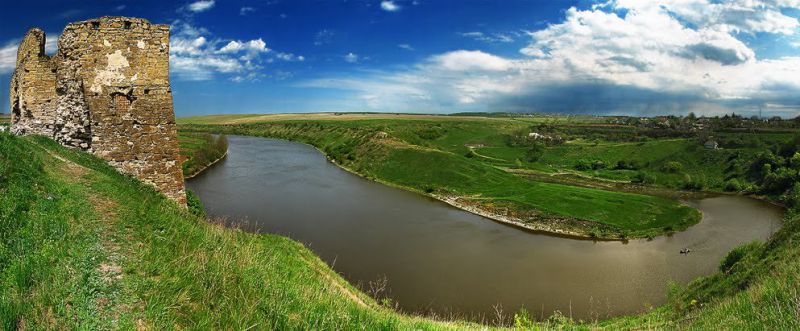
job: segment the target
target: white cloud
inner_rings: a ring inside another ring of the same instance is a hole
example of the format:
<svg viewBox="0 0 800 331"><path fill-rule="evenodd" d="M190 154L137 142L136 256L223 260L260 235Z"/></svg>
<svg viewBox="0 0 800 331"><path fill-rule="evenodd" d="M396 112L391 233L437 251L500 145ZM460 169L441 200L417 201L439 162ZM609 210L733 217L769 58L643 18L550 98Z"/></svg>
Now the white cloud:
<svg viewBox="0 0 800 331"><path fill-rule="evenodd" d="M451 71L504 71L510 69L512 64L511 61L486 53L479 51L473 51L459 50L432 57L432 61L439 67Z"/></svg>
<svg viewBox="0 0 800 331"><path fill-rule="evenodd" d="M17 38L5 42L1 48L0 46L0 74L8 74L13 72L16 66L18 44L23 40L21 38ZM45 49L45 53L51 56L56 53L59 35L55 33L46 33Z"/></svg>
<svg viewBox="0 0 800 331"><path fill-rule="evenodd" d="M305 57L301 55L297 56L291 53L286 53L280 52L275 55L275 57L281 60L290 62L299 61L301 62L305 60Z"/></svg>
<svg viewBox="0 0 800 331"><path fill-rule="evenodd" d="M0 47L0 74L6 74L10 73L14 71L16 65L17 51L19 41L13 41L5 44L4 46Z"/></svg>
<svg viewBox="0 0 800 331"><path fill-rule="evenodd" d="M201 0L189 4L187 8L191 11L194 12L202 12L210 9L215 5L215 1L213 0Z"/></svg>
<svg viewBox="0 0 800 331"><path fill-rule="evenodd" d="M461 36L469 38L480 41L494 43L506 43L513 42L514 38L510 34L498 33L490 34L486 34L482 32L476 31L471 32L467 32L461 33Z"/></svg>
<svg viewBox="0 0 800 331"><path fill-rule="evenodd" d="M787 6L800 7L800 1L777 0L760 2L736 0L719 3L702 0L675 0L658 3L634 0L619 0L603 3L586 10L572 8L566 11L563 21L529 33L530 43L520 50L520 58L508 58L474 50L459 50L433 56L415 65L393 72L364 73L316 80L304 83L309 86L352 90L354 107L394 111L443 111L478 110L533 111L654 114L659 113L704 113L726 111L745 112L766 104L789 115L800 113L800 54L764 60L740 38L758 38L757 34L787 35L791 38L778 38L784 47L790 47L799 30L797 19L785 15L781 8ZM485 33L471 32L464 36L475 38L486 37Z"/></svg>
<svg viewBox="0 0 800 331"><path fill-rule="evenodd" d="M244 16L248 14L249 13L254 12L257 10L253 7L246 6L240 8L240 15Z"/></svg>
<svg viewBox="0 0 800 331"><path fill-rule="evenodd" d="M359 58L359 56L358 55L351 52L344 56L344 60L349 63L354 63L358 62Z"/></svg>
<svg viewBox="0 0 800 331"><path fill-rule="evenodd" d="M411 51L412 51L416 50L409 44L405 43L403 44L399 44L397 45L399 48Z"/></svg>
<svg viewBox="0 0 800 331"><path fill-rule="evenodd" d="M398 11L402 8L391 0L382 0L380 4L381 9L386 10L384 11L394 12Z"/></svg>
<svg viewBox="0 0 800 331"><path fill-rule="evenodd" d="M219 50L219 53L237 53L241 52L254 53L262 53L271 51L266 47L266 43L260 38L245 42L241 41L231 41Z"/></svg>
<svg viewBox="0 0 800 331"><path fill-rule="evenodd" d="M170 68L172 73L182 80L206 80L213 79L216 74L236 75L245 79L259 75L259 71L263 68L261 55L271 51L261 38L248 41L230 41L226 43L215 37L206 29L196 27L181 21L175 21L173 25L173 34L170 40Z"/></svg>

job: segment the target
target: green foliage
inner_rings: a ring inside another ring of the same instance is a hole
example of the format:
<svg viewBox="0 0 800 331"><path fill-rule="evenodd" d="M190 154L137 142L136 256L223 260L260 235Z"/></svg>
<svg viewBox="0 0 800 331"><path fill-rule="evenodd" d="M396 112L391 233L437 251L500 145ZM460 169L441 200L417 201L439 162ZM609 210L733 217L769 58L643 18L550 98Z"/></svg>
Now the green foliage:
<svg viewBox="0 0 800 331"><path fill-rule="evenodd" d="M733 178L725 182L724 190L728 192L738 192L742 190L743 186L740 182L740 181L734 178Z"/></svg>
<svg viewBox="0 0 800 331"><path fill-rule="evenodd" d="M719 271L726 273L730 271L736 263L740 261L749 254L754 254L762 248L763 244L758 242L752 242L747 244L742 245L735 248L727 254L720 264Z"/></svg>
<svg viewBox="0 0 800 331"><path fill-rule="evenodd" d="M528 149L525 154L525 160L530 163L535 162L541 159L545 151L545 147L544 144L540 143L534 143Z"/></svg>
<svg viewBox="0 0 800 331"><path fill-rule="evenodd" d="M634 176L631 181L634 183L645 184L651 184L655 183L656 180L655 176L652 175L646 172L640 171L634 175Z"/></svg>
<svg viewBox="0 0 800 331"><path fill-rule="evenodd" d="M703 177L693 177L687 174L684 176L684 180L682 186L683 189L697 191L703 190L706 186L706 183Z"/></svg>
<svg viewBox="0 0 800 331"><path fill-rule="evenodd" d="M186 158L182 165L184 176L190 177L195 175L207 167L212 163L223 157L227 153L228 145L228 141L226 135L219 135L215 137L208 133L180 133L179 138L181 152Z"/></svg>
<svg viewBox="0 0 800 331"><path fill-rule="evenodd" d="M682 171L683 170L683 166L680 162L676 161L668 161L662 166L661 171L667 173L677 173Z"/></svg>
<svg viewBox="0 0 800 331"><path fill-rule="evenodd" d="M192 190L187 188L186 190L187 202L187 206L190 213L199 217L205 217L205 210L201 200L197 194Z"/></svg>
<svg viewBox="0 0 800 331"><path fill-rule="evenodd" d="M637 170L642 166L640 166L638 161L636 160L619 160L614 167L614 170Z"/></svg>

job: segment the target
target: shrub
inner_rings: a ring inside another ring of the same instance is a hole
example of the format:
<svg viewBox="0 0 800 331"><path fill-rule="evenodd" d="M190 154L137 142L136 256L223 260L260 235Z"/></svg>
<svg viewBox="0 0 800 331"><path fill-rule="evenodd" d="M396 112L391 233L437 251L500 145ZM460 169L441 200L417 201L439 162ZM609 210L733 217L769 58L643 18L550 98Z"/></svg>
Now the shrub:
<svg viewBox="0 0 800 331"><path fill-rule="evenodd" d="M194 134L192 135L202 140L199 147L191 150L191 157L182 164L182 169L185 176L192 175L196 173L216 160L222 157L227 152L228 146L228 141L226 135L220 135L215 137L207 133L203 133L201 134Z"/></svg>
<svg viewBox="0 0 800 331"><path fill-rule="evenodd" d="M746 256L753 253L758 251L762 247L761 243L757 242L753 242L736 247L731 251L727 255L721 262L719 268L720 272L726 272L730 271L735 264L740 261Z"/></svg>
<svg viewBox="0 0 800 331"><path fill-rule="evenodd" d="M637 161L633 160L619 160L614 167L615 170L637 170L639 169L639 165Z"/></svg>
<svg viewBox="0 0 800 331"><path fill-rule="evenodd" d="M592 167L592 163L586 160L578 160L575 166L575 169L578 170L590 170Z"/></svg>
<svg viewBox="0 0 800 331"><path fill-rule="evenodd" d="M204 207L199 197L196 193L189 189L186 190L187 202L188 210L193 214L201 217L205 217Z"/></svg>
<svg viewBox="0 0 800 331"><path fill-rule="evenodd" d="M467 153L466 152L465 157L470 158L474 158L476 155L476 153L471 149L469 149Z"/></svg>
<svg viewBox="0 0 800 331"><path fill-rule="evenodd" d="M545 147L540 143L536 143L531 146L526 152L525 156L525 160L530 163L532 163L538 161L543 156L545 149Z"/></svg>
<svg viewBox="0 0 800 331"><path fill-rule="evenodd" d="M684 178L684 181L682 187L687 190L693 190L697 191L702 190L705 186L705 181L700 178L693 178L687 174Z"/></svg>
<svg viewBox="0 0 800 331"><path fill-rule="evenodd" d="M742 184L736 179L734 178L727 181L724 186L724 190L730 192L738 192L742 190Z"/></svg>
<svg viewBox="0 0 800 331"><path fill-rule="evenodd" d="M667 173L677 173L683 170L683 166L680 162L676 161L670 161L668 162L667 162L662 166L661 171Z"/></svg>
<svg viewBox="0 0 800 331"><path fill-rule="evenodd" d="M641 171L634 175L631 181L634 183L647 184L652 184L656 181L654 176L650 174Z"/></svg>
<svg viewBox="0 0 800 331"><path fill-rule="evenodd" d="M606 168L607 166L605 162L600 160L596 160L592 162L591 167L593 170L597 170Z"/></svg>

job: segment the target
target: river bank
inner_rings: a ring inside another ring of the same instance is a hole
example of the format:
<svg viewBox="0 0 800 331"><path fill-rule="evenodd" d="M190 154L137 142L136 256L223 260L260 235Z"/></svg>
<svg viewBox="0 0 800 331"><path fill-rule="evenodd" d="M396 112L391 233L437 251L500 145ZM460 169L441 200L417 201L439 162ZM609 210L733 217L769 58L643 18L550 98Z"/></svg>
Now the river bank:
<svg viewBox="0 0 800 331"><path fill-rule="evenodd" d="M538 229L556 230L562 233L573 233L588 238L624 240L625 239L654 237L685 229L699 221L699 213L671 198L535 180L504 170L498 166L426 143L410 143L402 139L400 133L387 133L381 130L383 122L353 123L342 121L313 123L295 122L236 125L183 125L181 130L197 132L214 132L278 138L314 145L336 164L367 179L419 193L435 199L442 197L459 197L462 203L468 203L501 220L510 216L524 223L532 223ZM417 123L392 123L396 129L417 128ZM479 122L469 121L460 124L480 129ZM507 208L509 212L497 213L496 207Z"/></svg>
<svg viewBox="0 0 800 331"><path fill-rule="evenodd" d="M191 179L199 175L204 171L209 168L213 166L225 158L228 154L227 149L224 154L220 157L214 160L195 171L189 174L185 174L184 177L185 180Z"/></svg>
<svg viewBox="0 0 800 331"><path fill-rule="evenodd" d="M491 316L491 305L500 303L508 312L523 307L544 307L545 318L553 310L568 311L571 305L574 316L579 319L642 312L643 303L660 304L666 301L665 283L672 281L684 285L696 276L712 274L728 251L740 243L762 238L779 229L780 210L750 199L724 196L690 203L707 213L702 222L684 231L650 240L631 240L627 243L599 240L578 240L574 237L533 231L490 220L417 193L367 180L331 162L313 146L275 139L230 135L230 153L227 160L186 184L205 201L208 215L226 217L227 225L247 231L283 234L306 244L351 282L369 290L369 284L386 276L386 288L378 298L388 297L405 312L440 316L449 312L463 314L473 320L481 320L480 315ZM678 254L682 248L692 248L691 256ZM598 300L611 304L598 306Z"/></svg>

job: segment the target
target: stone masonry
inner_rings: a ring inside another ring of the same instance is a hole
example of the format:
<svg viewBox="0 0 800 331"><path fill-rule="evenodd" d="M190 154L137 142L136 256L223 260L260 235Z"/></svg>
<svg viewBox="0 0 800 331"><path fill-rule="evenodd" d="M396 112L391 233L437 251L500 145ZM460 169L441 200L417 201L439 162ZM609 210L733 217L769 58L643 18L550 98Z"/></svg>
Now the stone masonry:
<svg viewBox="0 0 800 331"><path fill-rule="evenodd" d="M40 29L33 28L28 32L19 46L16 67L10 84L11 131L17 134L34 134L48 136L63 145L86 150L106 160L121 172L135 176L182 205L186 203L184 183L181 168L173 103L169 79L169 25L152 24L144 19L121 17L103 17L67 25L59 39L57 54L51 57L44 53L45 35Z"/></svg>

